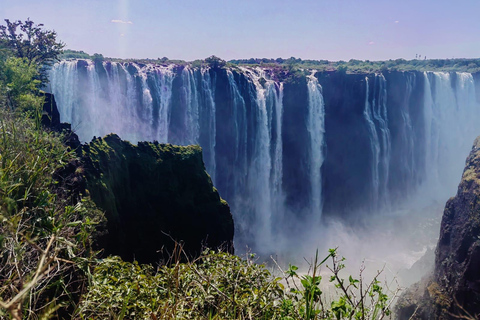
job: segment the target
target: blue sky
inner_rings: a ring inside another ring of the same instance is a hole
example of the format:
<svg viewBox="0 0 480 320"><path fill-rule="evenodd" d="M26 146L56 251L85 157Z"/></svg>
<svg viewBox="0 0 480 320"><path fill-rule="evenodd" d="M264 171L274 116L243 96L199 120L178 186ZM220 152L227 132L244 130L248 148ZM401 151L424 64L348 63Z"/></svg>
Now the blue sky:
<svg viewBox="0 0 480 320"><path fill-rule="evenodd" d="M91 54L100 53L110 57L131 58L164 58L188 60L201 59L213 54L227 60L241 58L287 58L293 56L305 59L347 60L353 59L383 60L400 58L413 59L417 53L430 58L480 58L480 0L474 0L382 0L299 0L295 1L265 0L98 0L0 0L0 18L13 20L29 18L38 23L44 23L46 28L57 30L58 38L66 43L68 49L83 50Z"/></svg>

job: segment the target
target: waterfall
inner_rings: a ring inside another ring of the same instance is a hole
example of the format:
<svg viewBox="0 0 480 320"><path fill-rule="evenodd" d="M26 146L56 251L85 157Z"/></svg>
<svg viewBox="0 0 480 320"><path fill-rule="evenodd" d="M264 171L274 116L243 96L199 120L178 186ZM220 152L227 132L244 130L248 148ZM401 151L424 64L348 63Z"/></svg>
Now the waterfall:
<svg viewBox="0 0 480 320"><path fill-rule="evenodd" d="M315 77L315 70L310 74L312 75L307 76L308 80L307 84L308 94L308 113L307 128L310 139L310 167L311 201L311 217L317 224L321 216L322 208L322 185L321 170L324 159L323 148L324 150L325 117L324 102L322 92L322 88Z"/></svg>
<svg viewBox="0 0 480 320"><path fill-rule="evenodd" d="M464 158L470 149L472 141L479 133L480 109L476 100L475 86L472 74L466 73L423 72L425 84L424 107L425 126L427 145L425 156L427 179L425 185L444 197L451 196L455 190L464 166L463 161L457 161L461 154Z"/></svg>
<svg viewBox="0 0 480 320"><path fill-rule="evenodd" d="M199 123L199 102L198 91L195 79L195 74L193 69L187 67L182 70L182 75L183 83L182 89L186 106L187 106L185 120L184 124L186 132L186 143L190 144L194 144L198 143L199 139L200 128Z"/></svg>
<svg viewBox="0 0 480 320"><path fill-rule="evenodd" d="M276 83L272 81L269 81L269 95L274 97L273 102L273 115L272 115L275 128L273 132L275 137L274 143L272 171L272 198L274 202L273 208L273 212L280 212L283 205L283 193L282 189L283 169L283 156L282 133L283 102L283 97L284 83Z"/></svg>
<svg viewBox="0 0 480 320"><path fill-rule="evenodd" d="M357 214L385 213L414 206L414 199L422 199L424 205L443 202L454 193L473 139L480 133L480 108L476 98L474 77L468 73L424 72L394 72L364 76L344 74L339 82L328 74L312 71L290 78L276 69L243 67L216 69L207 67L146 65L134 63L73 60L56 63L50 71L50 91L55 94L62 121L69 122L82 141L113 132L134 143L144 140L180 144L198 144L202 147L205 166L220 194L230 203L236 226L236 245L240 248L244 245L253 246L257 252L272 252L298 230L315 231L324 218L340 215L347 218Z"/></svg>
<svg viewBox="0 0 480 320"><path fill-rule="evenodd" d="M138 116L137 107L140 104L136 94L135 80L128 70L125 65L121 64L116 64L117 68L120 68L122 74L125 78L126 90L124 91L125 97L124 103L121 108L126 116L123 120L125 130L124 131L123 138L132 141L138 141L140 140L142 129L141 131L142 125L141 120ZM121 130L116 132L122 132Z"/></svg>
<svg viewBox="0 0 480 320"><path fill-rule="evenodd" d="M413 129L412 122L410 115L410 101L413 89L416 84L416 74L406 74L406 89L403 102L400 106L401 118L401 134L404 150L408 150L403 155L401 159L401 163L406 173L406 178L408 189L413 189L414 185L416 184L415 175L415 169L416 171L414 154L415 146L415 133Z"/></svg>
<svg viewBox="0 0 480 320"><path fill-rule="evenodd" d="M380 206L385 206L389 205L389 196L387 188L388 187L391 150L391 140L388 120L387 103L387 87L386 80L383 74L375 74L375 88L372 106L373 117L377 125L377 130L381 144L380 153L380 161L378 170L379 172L379 184L380 192L379 196L381 200Z"/></svg>
<svg viewBox="0 0 480 320"><path fill-rule="evenodd" d="M249 173L248 186L252 200L256 203L255 212L255 230L257 230L254 235L260 241L268 247L272 245L272 230L271 226L272 206L271 173L272 167L272 162L270 150L271 146L271 126L272 122L271 113L271 105L267 103L267 98L271 98L272 82L268 80L265 84L267 89L260 83L261 79L266 82L265 75L262 70L253 70L241 68L252 82L255 88L255 96L252 96L256 105L254 118L256 129L257 127Z"/></svg>
<svg viewBox="0 0 480 320"><path fill-rule="evenodd" d="M204 102L203 103L204 109L203 111L207 119L202 129L208 132L208 143L203 145L205 153L205 159L207 170L211 176L213 181L215 182L216 164L215 152L216 138L216 117L215 98L215 94L214 90L215 86L210 75L210 69L206 68L201 68L201 84L203 95Z"/></svg>
<svg viewBox="0 0 480 320"><path fill-rule="evenodd" d="M386 80L383 74L374 74L373 95L370 100L369 88L370 89L368 76L365 78L366 88L365 108L363 113L370 135L370 143L372 159L371 167L372 183L372 208L375 210L383 209L390 205L389 200L388 186L391 151L391 141L388 121Z"/></svg>
<svg viewBox="0 0 480 320"><path fill-rule="evenodd" d="M63 121L71 123L73 122L73 113L77 108L76 101L79 93L78 86L77 61L61 61L53 66L52 70L50 73L50 91L54 92L58 105L62 107L59 108L60 116Z"/></svg>
<svg viewBox="0 0 480 320"><path fill-rule="evenodd" d="M162 143L166 143L169 142L169 133L171 114L170 106L171 106L173 73L172 70L173 65L169 67L165 67L155 68L151 74L152 75L153 89L155 90L154 95L158 101L158 116L156 116L157 128L156 133L154 133L154 139ZM151 117L155 119L155 116Z"/></svg>
<svg viewBox="0 0 480 320"><path fill-rule="evenodd" d="M230 94L233 99L234 136L235 140L234 147L235 153L234 157L235 161L235 168L239 171L234 175L235 181L235 190L241 190L244 188L247 177L247 112L244 98L243 98L234 77L232 70L227 70L227 75L229 84Z"/></svg>
<svg viewBox="0 0 480 320"><path fill-rule="evenodd" d="M379 175L380 153L380 143L375 125L373 121L372 106L369 101L369 86L368 77L365 77L366 87L366 91L365 108L363 113L369 129L370 145L372 157L371 167L372 183L372 189L373 187L372 196L372 205L376 210L378 207L379 196L380 180Z"/></svg>

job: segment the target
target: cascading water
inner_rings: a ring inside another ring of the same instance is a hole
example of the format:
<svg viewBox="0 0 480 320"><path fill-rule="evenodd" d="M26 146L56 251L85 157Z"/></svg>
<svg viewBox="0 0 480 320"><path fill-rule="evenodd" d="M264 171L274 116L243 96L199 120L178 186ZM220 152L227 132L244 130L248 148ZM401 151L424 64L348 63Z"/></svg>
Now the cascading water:
<svg viewBox="0 0 480 320"><path fill-rule="evenodd" d="M57 72L52 72L50 76L50 84L51 88L56 90L56 99L59 106L63 106L59 110L60 116L63 121L67 121L73 124L73 110L77 110L78 108L76 104L77 101L78 89L77 61L63 61L60 63L55 65L54 70Z"/></svg>
<svg viewBox="0 0 480 320"><path fill-rule="evenodd" d="M271 192L273 201L272 212L279 214L282 210L284 198L282 189L283 169L283 162L282 128L283 106L283 97L284 83L276 83L270 80L268 83L269 92L268 96L273 97L272 106L272 120L275 130L272 129L272 138L274 141L274 147L272 159L272 165Z"/></svg>
<svg viewBox="0 0 480 320"><path fill-rule="evenodd" d="M389 171L391 152L391 144L390 131L388 125L387 98L386 78L381 74L375 74L375 87L372 105L373 117L378 125L378 132L381 143L380 162L379 164L380 180L379 186L380 190L381 205L389 205L389 197L387 188L389 179Z"/></svg>
<svg viewBox="0 0 480 320"><path fill-rule="evenodd" d="M372 107L369 100L369 92L368 77L365 78L366 84L366 94L364 116L367 123L370 135L370 144L372 157L373 161L371 162L372 188L372 205L375 209L378 207L380 183L379 171L380 157L380 143L375 125L373 121Z"/></svg>
<svg viewBox="0 0 480 320"><path fill-rule="evenodd" d="M367 212L395 210L400 205L406 207L415 196L423 199L423 205L429 201L443 202L454 192L462 171L465 157L475 136L480 134L480 115L474 78L469 73L414 72L374 74L357 78L353 75L343 75L343 82L338 83L321 73L306 73L295 80L278 80L275 71L261 68L234 68L218 69L206 67L141 65L133 63L79 61L61 61L50 71L50 91L55 94L62 121L70 122L82 141L113 132L130 141L151 140L181 144L199 143L202 147L206 167L220 193L230 204L235 218L237 248L247 244L259 252L271 252L289 241L284 238L295 233L286 231L316 228L322 217L332 217L337 214L354 216L357 211ZM292 222L297 214L303 216L295 227Z"/></svg>
<svg viewBox="0 0 480 320"><path fill-rule="evenodd" d="M215 181L216 171L216 157L215 153L216 137L216 119L215 90L215 83L211 83L216 80L211 78L210 70L206 68L202 68L200 71L201 79L201 90L203 102L202 104L203 108L201 114L205 120L201 120L204 124L202 128L204 133L206 133L205 138L202 139L202 133L200 138L200 143L204 150L204 156L207 170L211 176L213 181Z"/></svg>
<svg viewBox="0 0 480 320"><path fill-rule="evenodd" d="M480 129L478 125L480 108L476 99L475 86L472 75L468 73L423 72L425 84L424 109L426 139L429 141L425 155L427 178L425 185L432 189L435 194L439 194L443 197L450 197L457 186L450 181L458 181L464 166L464 161L458 161L458 156L467 154L471 147L471 142L480 133ZM445 188L446 184L450 188Z"/></svg>
<svg viewBox="0 0 480 320"><path fill-rule="evenodd" d="M231 97L232 97L234 129L234 162L237 173L233 176L234 180L234 190L244 190L246 182L247 176L247 113L245 101L242 96L233 74L231 70L227 70L227 74L230 92Z"/></svg>
<svg viewBox="0 0 480 320"><path fill-rule="evenodd" d="M282 106L283 94L283 84L278 84L268 78L262 69L251 70L246 68L241 68L253 85L254 91L249 94L255 106L253 117L254 125L256 129L248 173L247 186L250 201L256 204L252 209L254 213L254 225L249 227L255 230L253 235L258 243L262 243L267 248L272 248L274 244L274 239L272 234L274 221L274 215L278 215L282 205L282 194L281 190L282 180L282 162L281 125L283 110Z"/></svg>
<svg viewBox="0 0 480 320"><path fill-rule="evenodd" d="M415 134L413 128L411 119L410 114L409 104L413 89L416 83L416 74L407 74L406 77L406 89L403 102L400 106L401 118L401 138L404 146L404 150L406 150L401 159L401 164L406 170L406 177L407 185L413 186L416 182L415 176L415 172L416 168L414 155L415 145Z"/></svg>
<svg viewBox="0 0 480 320"><path fill-rule="evenodd" d="M166 143L169 142L169 131L171 115L171 110L170 110L172 94L172 83L174 75L170 67L164 68L156 69L151 73L152 77L153 87L155 91L152 100L154 96L157 100L156 102L158 105L158 116L154 116L157 120L157 128L154 139L162 143ZM156 111L152 110L152 115L155 115Z"/></svg>
<svg viewBox="0 0 480 320"><path fill-rule="evenodd" d="M325 146L324 144L325 122L325 109L323 97L321 90L322 89L314 75L315 75L315 70L311 75L307 76L308 100L308 113L307 128L310 138L310 165L311 203L311 218L314 222L314 224L318 224L320 220L322 209L322 186L321 169L324 159L324 155L323 151Z"/></svg>
<svg viewBox="0 0 480 320"><path fill-rule="evenodd" d="M183 82L182 90L183 92L184 102L186 106L186 115L184 125L186 131L186 135L185 142L189 144L194 144L198 143L199 139L199 133L200 129L199 120L199 101L198 92L196 83L195 78L195 73L193 69L187 67L183 69L181 75Z"/></svg>
<svg viewBox="0 0 480 320"><path fill-rule="evenodd" d="M387 98L386 79L382 74L375 74L374 79L373 94L370 98L370 89L368 76L365 78L366 86L366 91L365 108L363 114L370 133L370 141L372 160L371 166L372 184L372 209L376 210L388 208L389 204L389 200L388 187L391 145L390 132L388 125Z"/></svg>

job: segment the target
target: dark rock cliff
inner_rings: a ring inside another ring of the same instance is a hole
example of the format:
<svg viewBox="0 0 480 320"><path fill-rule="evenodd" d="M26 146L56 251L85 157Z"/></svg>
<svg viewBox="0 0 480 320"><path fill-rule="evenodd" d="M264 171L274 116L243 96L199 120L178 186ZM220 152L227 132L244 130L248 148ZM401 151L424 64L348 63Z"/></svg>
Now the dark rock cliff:
<svg viewBox="0 0 480 320"><path fill-rule="evenodd" d="M337 215L347 219L349 213L365 207L370 202L369 195L356 190L370 190L370 153L362 150L369 150L370 144L367 126L364 122L363 113L365 107L366 93L365 75L348 75L338 72L318 73L319 82L322 86L325 104L325 125L327 153L322 171L324 182L324 215L329 216Z"/></svg>
<svg viewBox="0 0 480 320"><path fill-rule="evenodd" d="M399 301L398 306L399 319L409 319L414 314L413 319L455 319L465 317L462 319L478 319L480 315L480 137L475 140L473 148L467 159L465 168L456 196L448 200L444 212L441 225L440 236L436 251L434 274L409 288Z"/></svg>
<svg viewBox="0 0 480 320"><path fill-rule="evenodd" d="M58 111L54 96L46 93L42 122L45 126L62 133L66 144L79 155L79 160L72 161L54 175L59 193L64 193L78 200L81 194L89 194L99 208L105 211L107 219L107 230L100 226L102 235L99 240L99 249L103 249L105 254L118 254L125 260L135 260L145 263L155 263L162 259L168 258L174 247L174 241L183 243L186 254L191 256L199 253L204 245L212 248L221 247L233 253L233 221L228 204L220 197L204 167L201 148L197 146L182 147L165 144L140 142L137 147L115 135L109 135L104 138L93 139L92 143L81 145L76 134L72 132L70 124L60 122Z"/></svg>
<svg viewBox="0 0 480 320"><path fill-rule="evenodd" d="M156 262L172 253L175 244L173 240L184 243L184 248L187 254L192 255L200 253L203 245L213 248L223 246L232 252L233 230L233 220L227 203L221 199L204 167L201 148L197 146L182 147L166 144L141 142L136 146L120 139L117 135L112 134L102 138L98 138L82 147L82 158L84 162L87 187L94 202L106 212L108 223L108 235L103 241L106 253L119 255L125 260L135 259L140 262Z"/></svg>

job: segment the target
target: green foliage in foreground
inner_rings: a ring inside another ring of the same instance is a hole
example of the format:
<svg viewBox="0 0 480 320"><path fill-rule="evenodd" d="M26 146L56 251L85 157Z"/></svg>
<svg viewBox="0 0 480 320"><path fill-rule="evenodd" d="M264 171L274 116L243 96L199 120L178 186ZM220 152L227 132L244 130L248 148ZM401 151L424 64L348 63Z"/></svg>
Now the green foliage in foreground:
<svg viewBox="0 0 480 320"><path fill-rule="evenodd" d="M256 264L251 260L224 253L219 253L207 250L197 259L189 263L177 263L167 266L160 266L156 271L150 266L124 262L114 256L101 261L95 270L89 290L82 300L76 316L85 319L280 319L285 320L306 319L381 319L389 316L391 299L386 295L377 278L366 284L363 279L341 278L340 271L344 268L343 259L338 258L334 248L321 263L316 257L308 273L303 275L297 274L298 267L292 266L279 277L274 277L265 266ZM329 276L335 292L330 299L322 292L320 271L322 266L330 271Z"/></svg>
<svg viewBox="0 0 480 320"><path fill-rule="evenodd" d="M37 127L32 119L4 108L0 108L0 271L0 316L5 316L6 310L15 319L29 319L36 315L53 313L63 307L73 308L75 299L86 282L86 276L80 270L87 268L94 254L91 248L91 238L97 222L102 219L102 215L87 198L77 203L67 197L63 198L53 191L57 182L53 178L53 174L68 163L74 157L62 143L61 137Z"/></svg>
<svg viewBox="0 0 480 320"><path fill-rule="evenodd" d="M25 59L8 54L0 56L0 319L46 319L70 313L74 308L87 283L88 268L92 265L95 254L91 248L96 224L103 220L103 215L88 198L78 201L70 195L63 182L54 178L75 156L63 143L62 136L44 129L41 125L43 99L38 88L40 82L37 78L39 70L37 65Z"/></svg>

